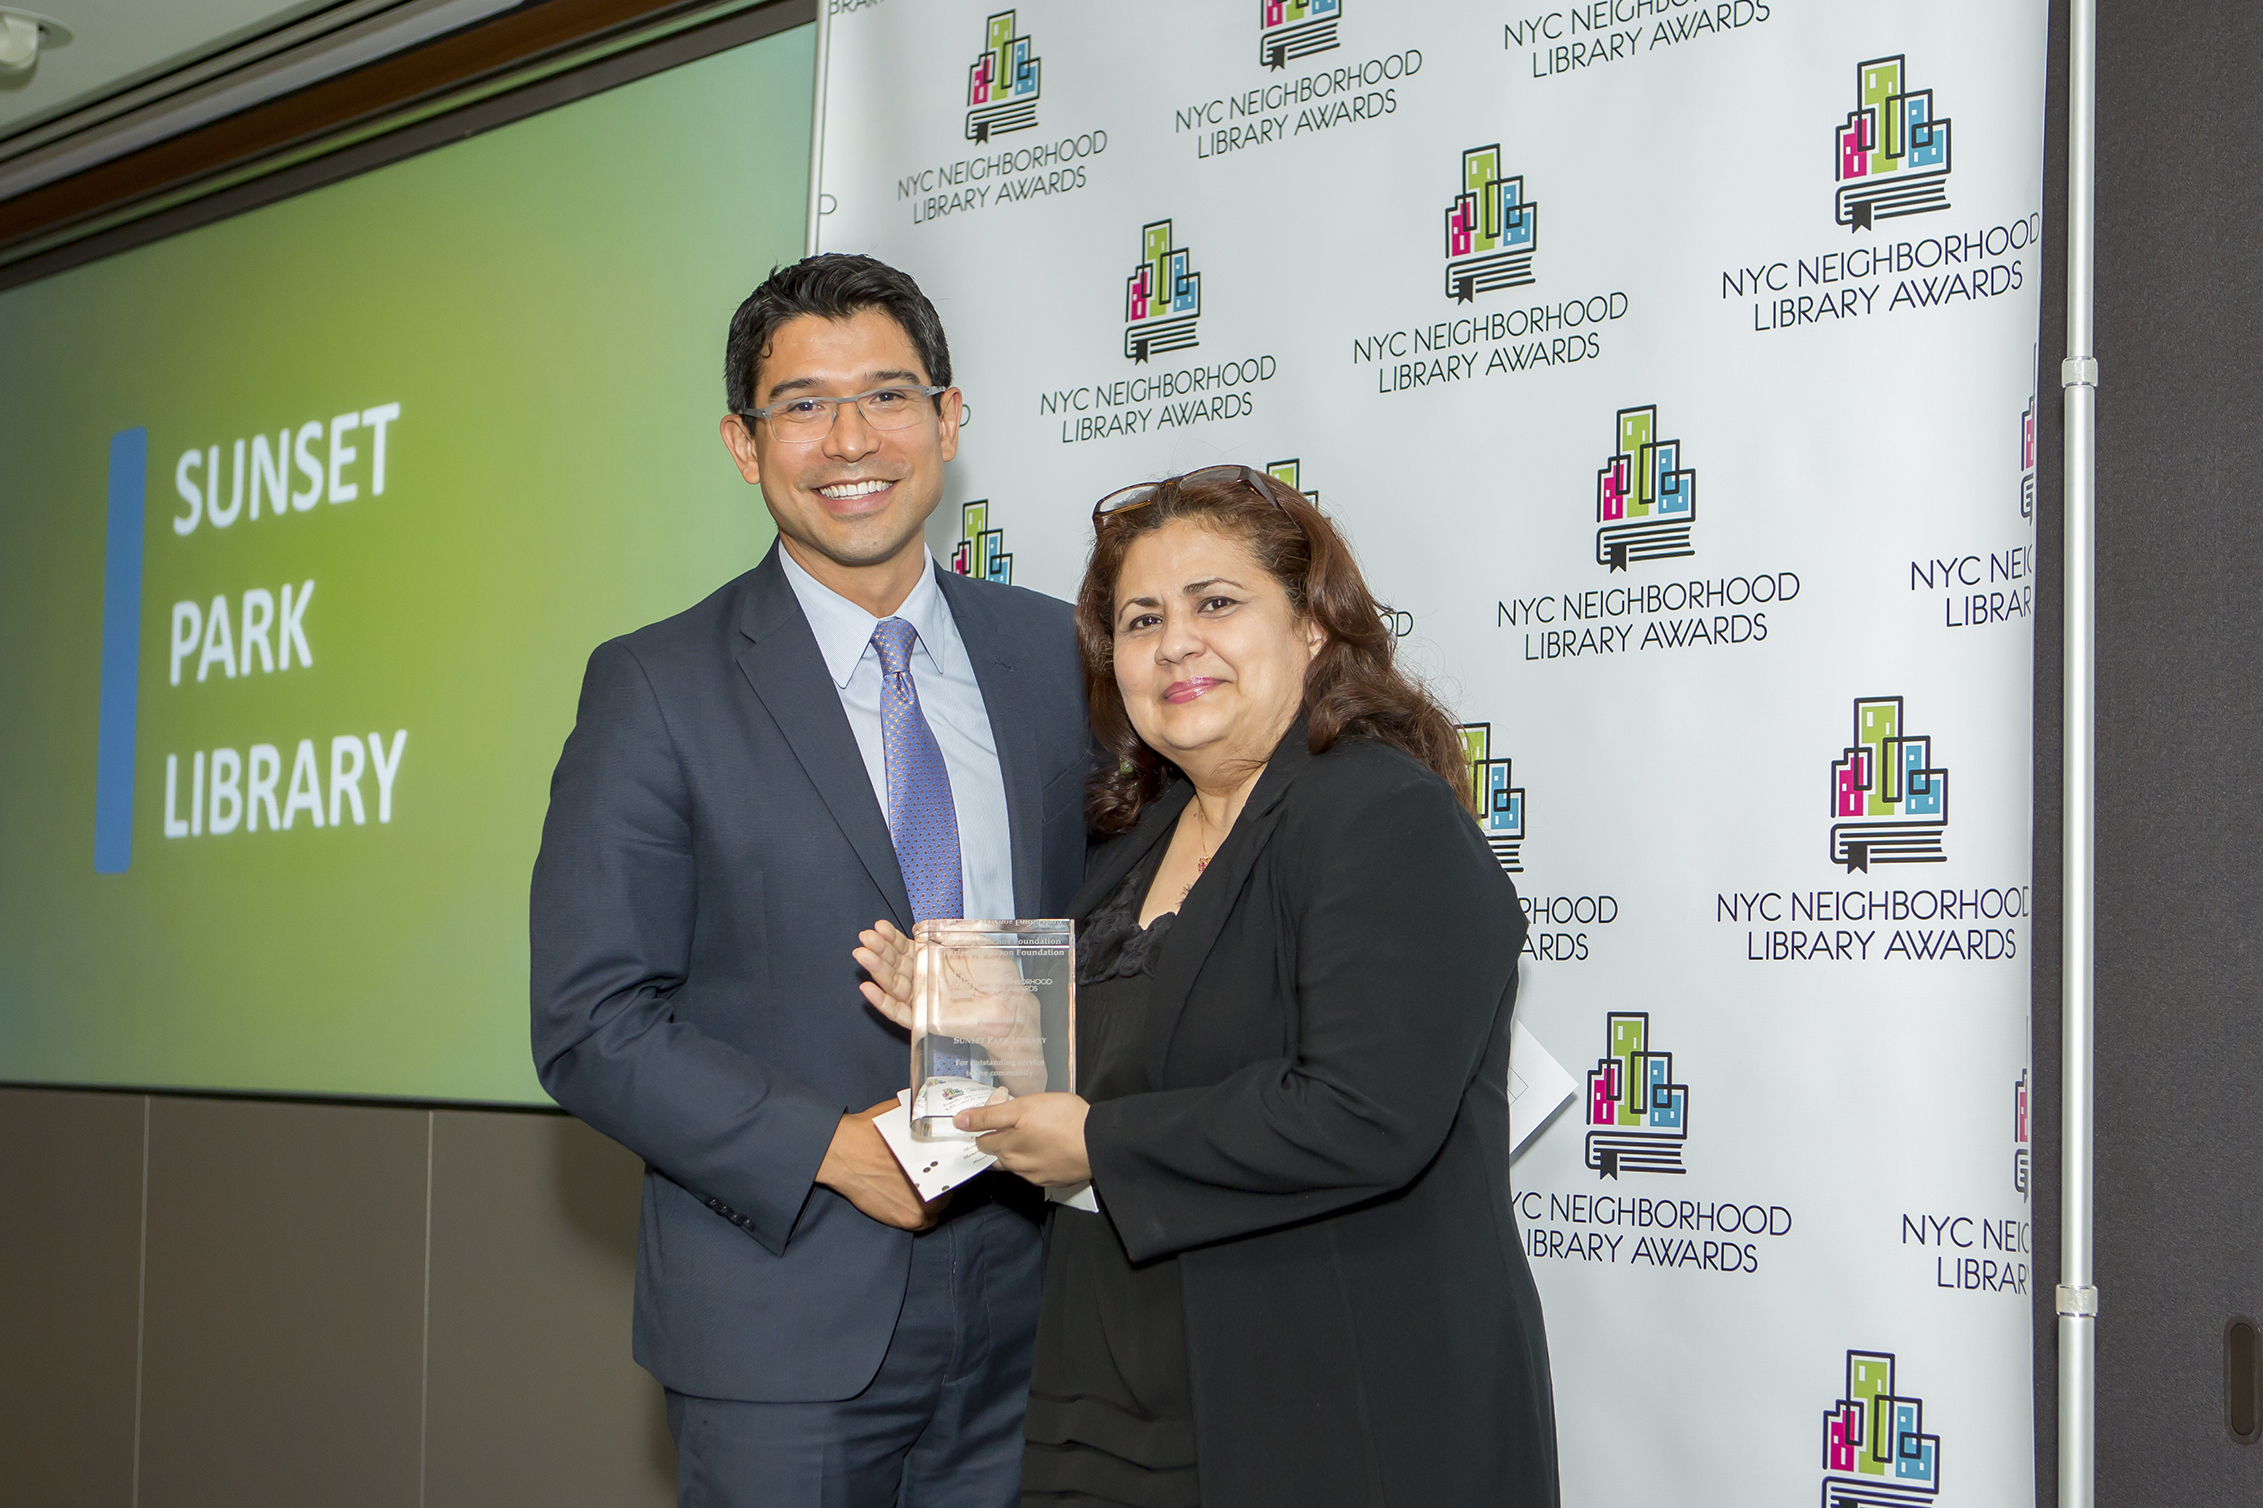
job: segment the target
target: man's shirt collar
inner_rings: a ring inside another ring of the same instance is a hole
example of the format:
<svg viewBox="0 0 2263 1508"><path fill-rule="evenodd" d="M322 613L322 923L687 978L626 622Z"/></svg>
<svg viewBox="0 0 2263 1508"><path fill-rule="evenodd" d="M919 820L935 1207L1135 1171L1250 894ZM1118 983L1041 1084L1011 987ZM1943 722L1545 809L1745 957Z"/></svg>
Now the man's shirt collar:
<svg viewBox="0 0 2263 1508"><path fill-rule="evenodd" d="M781 543L779 550L782 567L809 623L829 673L838 688L846 688L864 654L871 650L871 636L881 620L816 580ZM949 611L936 579L936 565L931 555L922 552L925 565L915 586L893 615L911 622L918 636L915 658L922 650L938 671L948 672L949 647L955 637Z"/></svg>

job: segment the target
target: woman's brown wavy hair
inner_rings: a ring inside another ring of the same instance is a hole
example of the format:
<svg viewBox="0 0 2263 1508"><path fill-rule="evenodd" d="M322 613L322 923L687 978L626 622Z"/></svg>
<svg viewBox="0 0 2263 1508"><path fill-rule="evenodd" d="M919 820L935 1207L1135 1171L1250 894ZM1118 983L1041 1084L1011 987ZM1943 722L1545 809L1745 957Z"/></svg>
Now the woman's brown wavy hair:
<svg viewBox="0 0 2263 1508"><path fill-rule="evenodd" d="M1097 524L1095 544L1076 603L1076 619L1091 715L1103 758L1087 789L1087 820L1102 834L1118 833L1132 827L1144 805L1161 793L1173 766L1138 737L1126 710L1113 669L1114 595L1125 555L1134 541L1173 522L1187 521L1243 544L1283 588L1294 612L1324 629L1325 640L1306 673L1302 706L1312 753L1323 753L1345 736L1364 735L1401 750L1441 776L1467 806L1471 801L1469 770L1454 720L1425 688L1397 668L1395 642L1342 534L1308 498L1267 474L1252 472L1252 481L1236 479L1177 486L1165 482L1157 499L1107 516Z"/></svg>

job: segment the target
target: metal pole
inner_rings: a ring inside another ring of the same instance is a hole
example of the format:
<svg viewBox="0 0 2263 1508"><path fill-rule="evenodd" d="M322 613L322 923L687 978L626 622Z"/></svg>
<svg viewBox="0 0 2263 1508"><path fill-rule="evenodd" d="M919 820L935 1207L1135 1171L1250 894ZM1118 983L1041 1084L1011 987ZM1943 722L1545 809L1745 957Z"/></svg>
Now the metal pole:
<svg viewBox="0 0 2263 1508"><path fill-rule="evenodd" d="M822 209L822 172L827 90L830 25L830 0L817 0L816 36L808 194L805 230L805 256L818 252Z"/></svg>
<svg viewBox="0 0 2263 1508"><path fill-rule="evenodd" d="M2069 127L2067 226L2067 355L2061 373L2064 409L2063 984L2061 1278L2056 1293L2059 1364L2059 1500L2062 1508L2095 1508L2095 1336L2099 1303L2093 1264L2093 1140L2095 787L2095 410L2097 367L2094 350L2096 0L2070 0Z"/></svg>

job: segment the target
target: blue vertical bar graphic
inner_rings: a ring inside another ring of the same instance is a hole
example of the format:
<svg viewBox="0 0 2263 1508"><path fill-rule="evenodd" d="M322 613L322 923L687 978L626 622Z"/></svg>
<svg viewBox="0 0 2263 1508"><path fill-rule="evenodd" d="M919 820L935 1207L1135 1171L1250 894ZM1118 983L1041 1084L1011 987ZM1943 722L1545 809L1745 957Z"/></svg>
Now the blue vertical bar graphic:
<svg viewBox="0 0 2263 1508"><path fill-rule="evenodd" d="M114 433L110 441L95 813L94 866L96 873L122 873L129 868L131 852L147 448L147 429L138 427Z"/></svg>

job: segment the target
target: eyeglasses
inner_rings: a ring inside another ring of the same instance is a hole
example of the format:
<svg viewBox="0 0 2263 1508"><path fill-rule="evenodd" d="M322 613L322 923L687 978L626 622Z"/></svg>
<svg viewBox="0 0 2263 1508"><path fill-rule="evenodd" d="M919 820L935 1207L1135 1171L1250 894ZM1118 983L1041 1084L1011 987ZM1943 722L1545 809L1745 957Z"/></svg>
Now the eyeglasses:
<svg viewBox="0 0 2263 1508"><path fill-rule="evenodd" d="M1175 495L1184 487L1240 482L1276 508L1282 508L1280 501L1265 485L1265 476L1248 466L1228 464L1203 468L1161 482L1136 484L1108 494L1093 507L1093 518L1096 529L1111 517L1156 501L1168 494Z"/></svg>
<svg viewBox="0 0 2263 1508"><path fill-rule="evenodd" d="M876 430L889 431L905 429L918 421L923 409L922 399L934 399L949 390L945 387L926 385L894 385L843 397L800 396L759 409L734 411L745 421L768 420L775 438L786 443L812 443L831 432L842 404L853 404L867 424Z"/></svg>

